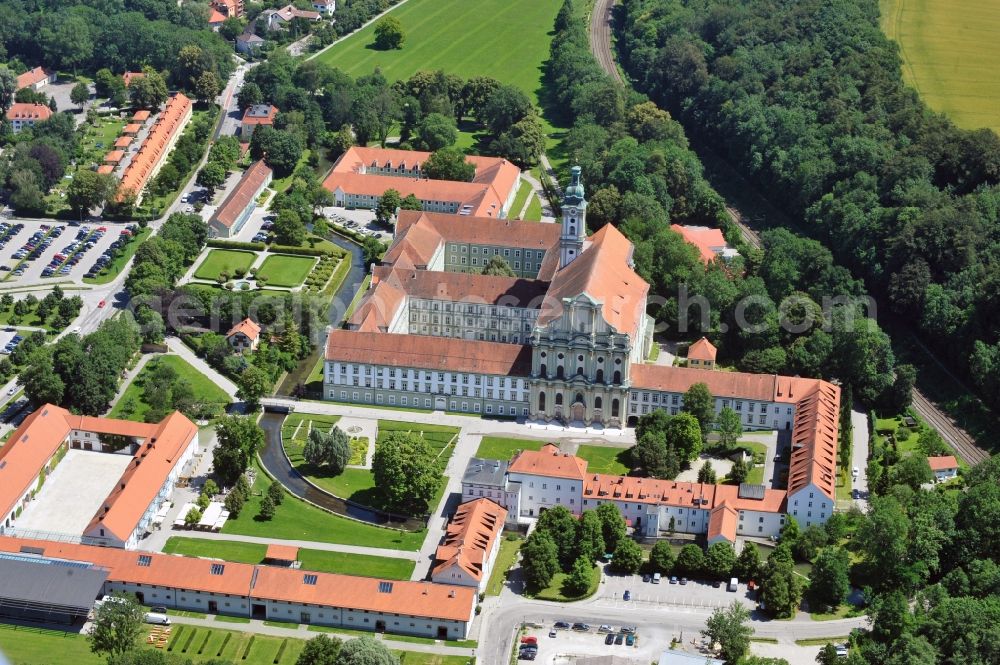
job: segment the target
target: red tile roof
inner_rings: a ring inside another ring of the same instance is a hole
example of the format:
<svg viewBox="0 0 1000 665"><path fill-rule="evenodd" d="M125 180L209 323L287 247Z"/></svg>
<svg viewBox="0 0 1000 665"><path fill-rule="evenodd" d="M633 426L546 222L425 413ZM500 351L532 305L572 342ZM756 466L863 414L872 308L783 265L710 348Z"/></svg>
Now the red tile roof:
<svg viewBox="0 0 1000 665"><path fill-rule="evenodd" d="M230 329L226 334L227 338L239 333L241 333L252 341L258 340L261 330L260 325L255 322L250 318L245 318Z"/></svg>
<svg viewBox="0 0 1000 665"><path fill-rule="evenodd" d="M683 393L695 383L705 383L713 396L720 398L730 398L783 403L795 403L814 389L820 380L774 375L716 371L706 369L677 367L658 365L634 364L630 367L632 383L635 388Z"/></svg>
<svg viewBox="0 0 1000 665"><path fill-rule="evenodd" d="M559 448L553 444L547 444L537 451L531 450L523 450L517 453L512 459L508 469L508 473L516 473L573 479L582 481L586 475L587 461L570 454L560 452Z"/></svg>
<svg viewBox="0 0 1000 665"><path fill-rule="evenodd" d="M835 501L837 452L840 408L840 388L825 381L813 380L814 390L796 402L792 431L792 449L788 479L788 494L793 494L812 483L830 499Z"/></svg>
<svg viewBox="0 0 1000 665"><path fill-rule="evenodd" d="M267 559L281 561L295 561L298 559L299 547L289 545L273 544L267 546L265 557Z"/></svg>
<svg viewBox="0 0 1000 665"><path fill-rule="evenodd" d="M714 362L716 360L717 350L704 336L689 346L687 356L688 359L694 359L704 361L710 361Z"/></svg>
<svg viewBox="0 0 1000 665"><path fill-rule="evenodd" d="M126 193L131 192L138 197L160 162L165 156L173 138L182 128L190 114L192 105L190 99L181 93L176 93L168 101L139 150L134 156L123 174L118 194L118 201L124 200Z"/></svg>
<svg viewBox="0 0 1000 665"><path fill-rule="evenodd" d="M493 157L468 156L466 160L475 166L476 172L472 182L436 180L401 175L397 176L370 174L366 171L374 165L411 168L420 166L431 156L429 152L399 150L354 146L337 160L323 184L330 191L340 190L348 194L380 196L388 189L395 189L404 197L412 193L420 200L449 202L468 207L469 215L498 218L502 215L502 208L519 181L520 171L515 165L505 159Z"/></svg>
<svg viewBox="0 0 1000 665"><path fill-rule="evenodd" d="M936 456L928 457L928 463L932 471L942 471L954 469L958 469L959 465L957 459L951 455L946 456Z"/></svg>
<svg viewBox="0 0 1000 665"><path fill-rule="evenodd" d="M36 84L41 81L48 79L52 76L51 72L41 67L36 67L16 77L16 89L19 90Z"/></svg>
<svg viewBox="0 0 1000 665"><path fill-rule="evenodd" d="M548 282L524 278L485 275L472 273L444 272L395 268L390 270L376 268L384 274L380 282L388 282L412 297L423 299L435 299L469 303L483 303L504 306L539 309L548 287Z"/></svg>
<svg viewBox="0 0 1000 665"><path fill-rule="evenodd" d="M137 72L125 71L122 76L125 87L129 87L134 80L145 77L145 73L140 71Z"/></svg>
<svg viewBox="0 0 1000 665"><path fill-rule="evenodd" d="M681 235L685 241L693 245L698 249L703 263L707 264L714 260L719 253L728 246L720 229L701 226L685 226L672 224L671 229Z"/></svg>
<svg viewBox="0 0 1000 665"><path fill-rule="evenodd" d="M243 212L254 202L255 198L265 182L272 176L272 169L265 164L263 160L258 160L248 168L237 185L229 194L212 216L209 222L217 222L228 228L232 227Z"/></svg>
<svg viewBox="0 0 1000 665"><path fill-rule="evenodd" d="M278 111L276 107L272 105L259 105L249 106L245 111L242 120L243 125L273 125Z"/></svg>
<svg viewBox="0 0 1000 665"><path fill-rule="evenodd" d="M224 14L219 11L214 7L210 7L210 14L208 20L208 24L211 25L220 24L225 21L228 17Z"/></svg>
<svg viewBox="0 0 1000 665"><path fill-rule="evenodd" d="M707 535L707 540L710 544L715 539L721 537L732 543L735 543L736 537L738 517L737 512L725 502L713 508L710 514Z"/></svg>
<svg viewBox="0 0 1000 665"><path fill-rule="evenodd" d="M52 114L51 108L43 104L23 103L15 103L11 105L6 114L7 119L11 121L18 120L24 120L43 121L49 119Z"/></svg>
<svg viewBox="0 0 1000 665"><path fill-rule="evenodd" d="M131 142L133 141L133 137L127 136L120 136L115 142L114 146L119 149L128 147Z"/></svg>
<svg viewBox="0 0 1000 665"><path fill-rule="evenodd" d="M736 510L749 510L761 512L783 512L787 493L782 490L766 489L762 499L739 497L739 487L732 485L720 485L604 474L586 474L583 497L589 499L625 501L680 507L699 507L707 510L724 503Z"/></svg>
<svg viewBox="0 0 1000 665"><path fill-rule="evenodd" d="M353 329L372 331L387 331L406 299L406 293L388 281L379 281L370 289L348 321L349 326Z"/></svg>
<svg viewBox="0 0 1000 665"><path fill-rule="evenodd" d="M126 134L136 134L142 129L142 125L138 123L130 123L125 126L122 131Z"/></svg>
<svg viewBox="0 0 1000 665"><path fill-rule="evenodd" d="M97 173L102 174L112 174L114 171L114 166L109 164L103 164L97 168Z"/></svg>
<svg viewBox="0 0 1000 665"><path fill-rule="evenodd" d="M605 319L616 331L634 336L645 317L645 306L649 285L629 266L633 249L632 245L613 225L607 224L589 238L589 244L579 256L555 274L548 293L547 305L539 316L538 323L544 324L562 317L562 300L585 294L602 305L602 311Z"/></svg>
<svg viewBox="0 0 1000 665"><path fill-rule="evenodd" d="M150 116L150 110L140 110L135 112L132 118L132 121L138 123L144 123Z"/></svg>
<svg viewBox="0 0 1000 665"><path fill-rule="evenodd" d="M125 154L123 150L119 149L115 149L107 153L104 157L103 162L110 164L117 164L124 158Z"/></svg>
<svg viewBox="0 0 1000 665"><path fill-rule="evenodd" d="M70 430L65 419L67 412L63 409L50 405L45 405L32 412L11 435L5 445L0 448L0 515L6 516L34 482L43 467L68 437Z"/></svg>
<svg viewBox="0 0 1000 665"><path fill-rule="evenodd" d="M432 575L456 564L474 579L481 581L486 563L502 531L508 511L489 499L479 498L460 505L447 527L443 542L437 547Z"/></svg>
<svg viewBox="0 0 1000 665"><path fill-rule="evenodd" d="M531 360L531 351L529 346L504 343L439 337L342 330L334 329L329 332L325 356L327 360L402 367L410 367L441 371L472 372L485 374L526 376L530 370Z"/></svg>

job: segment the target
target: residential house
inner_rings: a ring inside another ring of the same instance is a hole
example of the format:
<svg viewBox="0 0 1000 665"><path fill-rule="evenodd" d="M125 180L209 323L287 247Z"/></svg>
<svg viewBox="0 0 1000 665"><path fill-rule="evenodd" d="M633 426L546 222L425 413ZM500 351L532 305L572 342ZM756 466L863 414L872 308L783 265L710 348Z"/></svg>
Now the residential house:
<svg viewBox="0 0 1000 665"><path fill-rule="evenodd" d="M698 249L701 260L706 265L716 258L728 261L740 254L733 248L729 247L720 229L703 226L671 224L671 229L682 236L686 242L693 245Z"/></svg>
<svg viewBox="0 0 1000 665"><path fill-rule="evenodd" d="M247 108L243 116L240 131L241 138L245 141L249 142L255 129L260 126L269 126L273 127L278 110L275 106L267 104L256 104Z"/></svg>
<svg viewBox="0 0 1000 665"><path fill-rule="evenodd" d="M25 128L29 128L38 122L41 122L48 119L52 116L52 110L47 106L42 104L22 103L13 103L6 113L6 118L10 122L13 132L16 133Z"/></svg>
<svg viewBox="0 0 1000 665"><path fill-rule="evenodd" d="M934 476L936 482L945 482L957 477L959 465L957 459L952 455L946 456L934 456L928 457L928 463Z"/></svg>
<svg viewBox="0 0 1000 665"><path fill-rule="evenodd" d="M688 347L687 360L687 366L692 368L715 369L717 350L704 336Z"/></svg>
<svg viewBox="0 0 1000 665"><path fill-rule="evenodd" d="M36 67L16 77L16 90L20 90L26 88L31 88L35 90L39 90L46 85L56 81L56 73L40 67Z"/></svg>
<svg viewBox="0 0 1000 665"><path fill-rule="evenodd" d="M122 77L125 87L128 88L132 82L145 76L145 72L139 71L134 72L132 71L127 71L123 73Z"/></svg>
<svg viewBox="0 0 1000 665"><path fill-rule="evenodd" d="M301 10L291 5L287 5L278 9L268 9L263 11L258 17L258 21L262 21L265 28L269 31L285 28L292 20L297 18L309 21L318 21L322 18L318 11Z"/></svg>
<svg viewBox="0 0 1000 665"><path fill-rule="evenodd" d="M164 109L159 115L139 149L129 163L122 176L117 196L117 201L123 201L127 195L135 195L135 204L140 203L145 191L146 184L156 175L180 136L184 128L192 117L193 107L191 100L182 93L175 93L168 100Z"/></svg>
<svg viewBox="0 0 1000 665"><path fill-rule="evenodd" d="M253 351L257 349L259 344L261 329L260 325L255 322L250 318L246 318L231 328L226 334L226 338L232 348L238 352Z"/></svg>
<svg viewBox="0 0 1000 665"><path fill-rule="evenodd" d="M236 50L244 55L255 56L264 45L265 40L252 32L244 32L236 38Z"/></svg>
<svg viewBox="0 0 1000 665"><path fill-rule="evenodd" d="M315 11L324 16L328 17L332 17L336 10L336 0L312 0L312 6Z"/></svg>

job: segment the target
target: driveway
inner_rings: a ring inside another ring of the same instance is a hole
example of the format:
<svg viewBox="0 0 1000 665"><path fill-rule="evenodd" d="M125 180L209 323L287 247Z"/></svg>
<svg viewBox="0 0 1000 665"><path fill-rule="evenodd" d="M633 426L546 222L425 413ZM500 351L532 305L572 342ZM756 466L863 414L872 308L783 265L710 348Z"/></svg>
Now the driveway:
<svg viewBox="0 0 1000 665"><path fill-rule="evenodd" d="M852 467L859 469L859 474L853 481L853 488L859 492L859 498L855 500L856 505L863 511L867 511L868 503L867 499L869 491L867 473L867 466L869 455L869 439L870 435L868 419L864 412L854 408L851 413L852 433Z"/></svg>
<svg viewBox="0 0 1000 665"><path fill-rule="evenodd" d="M649 608L663 605L707 609L727 607L735 600L752 610L756 607L756 602L751 598L745 584L740 584L738 592L728 592L724 584L715 589L709 581L691 580L686 584L670 584L668 578L664 577L659 585L644 581L641 575L627 575L605 574L596 596L592 602L593 606L631 610L640 613ZM624 601L624 593L627 589L630 593L630 600Z"/></svg>

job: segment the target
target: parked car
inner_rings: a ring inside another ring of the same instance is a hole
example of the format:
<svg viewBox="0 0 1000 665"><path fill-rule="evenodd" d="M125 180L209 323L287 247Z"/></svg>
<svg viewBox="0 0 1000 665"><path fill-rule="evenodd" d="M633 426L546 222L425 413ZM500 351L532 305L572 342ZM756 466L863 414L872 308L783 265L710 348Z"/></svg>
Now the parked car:
<svg viewBox="0 0 1000 665"><path fill-rule="evenodd" d="M614 644L613 643L615 639L615 634L610 633L606 636L605 640L605 644L608 645Z"/></svg>
<svg viewBox="0 0 1000 665"><path fill-rule="evenodd" d="M623 594L623 600L625 601L629 601L631 596L630 594L630 590L625 590Z"/></svg>
<svg viewBox="0 0 1000 665"><path fill-rule="evenodd" d="M590 630L590 626L585 623L577 622L572 625L572 630L580 632L586 632Z"/></svg>
<svg viewBox="0 0 1000 665"><path fill-rule="evenodd" d="M620 645L622 644L624 640L624 635L621 633L619 633L615 635L614 642L615 645Z"/></svg>
<svg viewBox="0 0 1000 665"><path fill-rule="evenodd" d="M625 642L627 646L633 646L636 640L636 636L633 634L628 634L626 637Z"/></svg>
<svg viewBox="0 0 1000 665"><path fill-rule="evenodd" d="M554 628L557 629L568 629L570 628L570 624L568 622L562 621L558 621L554 623Z"/></svg>

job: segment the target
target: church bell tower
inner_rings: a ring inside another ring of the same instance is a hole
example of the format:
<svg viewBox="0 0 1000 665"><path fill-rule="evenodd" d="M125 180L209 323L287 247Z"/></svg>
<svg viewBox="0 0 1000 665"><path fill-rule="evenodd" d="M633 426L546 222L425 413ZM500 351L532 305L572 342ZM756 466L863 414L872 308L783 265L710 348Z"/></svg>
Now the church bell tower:
<svg viewBox="0 0 1000 665"><path fill-rule="evenodd" d="M586 235L586 202L584 188L580 180L581 170L580 166L573 166L571 170L571 183L565 190L562 205L562 227L560 241L560 268L564 267L573 261L583 250L583 246Z"/></svg>

